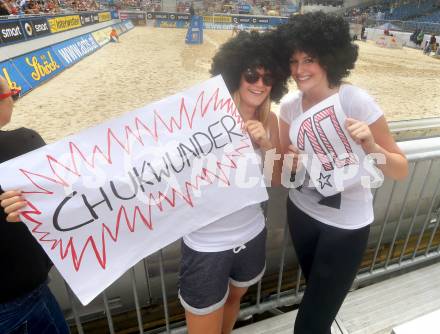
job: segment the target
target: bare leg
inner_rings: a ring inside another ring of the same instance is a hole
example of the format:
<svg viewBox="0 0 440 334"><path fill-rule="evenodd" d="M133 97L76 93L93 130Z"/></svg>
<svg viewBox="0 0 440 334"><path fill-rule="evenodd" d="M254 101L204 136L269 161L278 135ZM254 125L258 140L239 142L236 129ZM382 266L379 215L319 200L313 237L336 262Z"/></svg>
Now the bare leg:
<svg viewBox="0 0 440 334"><path fill-rule="evenodd" d="M229 294L226 302L224 306L222 334L227 334L231 333L237 318L240 308L240 301L242 297L246 292L247 288L236 287L230 284L229 287Z"/></svg>
<svg viewBox="0 0 440 334"><path fill-rule="evenodd" d="M222 323L223 319L223 307L206 315L196 315L188 311L185 311L186 321L189 334L221 334Z"/></svg>

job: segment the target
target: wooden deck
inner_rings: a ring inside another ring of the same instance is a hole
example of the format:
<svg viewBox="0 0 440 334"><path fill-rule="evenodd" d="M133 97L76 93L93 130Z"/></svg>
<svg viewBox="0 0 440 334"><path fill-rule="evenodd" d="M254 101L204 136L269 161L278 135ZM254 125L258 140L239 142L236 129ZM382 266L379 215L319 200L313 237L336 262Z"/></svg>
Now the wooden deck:
<svg viewBox="0 0 440 334"><path fill-rule="evenodd" d="M397 326L440 309L440 262L427 267L359 289L349 293L337 317L332 329L335 334L390 334ZM232 334L263 334L276 333L283 334L293 334L293 327L296 310L235 330ZM438 333L438 324L432 332ZM394 331L398 333L399 328L405 327L401 326ZM418 331L413 334L423 333Z"/></svg>

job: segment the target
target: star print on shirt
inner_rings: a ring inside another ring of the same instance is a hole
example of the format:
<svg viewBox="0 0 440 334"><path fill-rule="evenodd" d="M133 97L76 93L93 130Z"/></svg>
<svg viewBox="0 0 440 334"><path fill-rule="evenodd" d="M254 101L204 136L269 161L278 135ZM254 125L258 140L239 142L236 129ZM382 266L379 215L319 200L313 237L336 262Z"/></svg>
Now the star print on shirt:
<svg viewBox="0 0 440 334"><path fill-rule="evenodd" d="M320 188L323 189L327 185L331 187L332 187L332 185L329 180L331 174L327 175L322 175L324 174L320 173L320 177L316 180L320 183Z"/></svg>

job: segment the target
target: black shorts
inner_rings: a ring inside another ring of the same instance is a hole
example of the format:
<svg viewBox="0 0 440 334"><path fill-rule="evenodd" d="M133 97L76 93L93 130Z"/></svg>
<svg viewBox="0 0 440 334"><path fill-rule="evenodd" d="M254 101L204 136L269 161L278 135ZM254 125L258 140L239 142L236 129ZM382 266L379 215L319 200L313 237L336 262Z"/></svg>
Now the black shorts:
<svg viewBox="0 0 440 334"><path fill-rule="evenodd" d="M258 282L264 274L266 262L266 239L267 231L265 227L257 236L244 245L229 250L218 252L199 252L190 248L182 242L182 256L180 272L179 293L179 298L184 308L194 314L201 315L208 314L220 308L225 304L229 291L229 284L238 287L248 287Z"/></svg>

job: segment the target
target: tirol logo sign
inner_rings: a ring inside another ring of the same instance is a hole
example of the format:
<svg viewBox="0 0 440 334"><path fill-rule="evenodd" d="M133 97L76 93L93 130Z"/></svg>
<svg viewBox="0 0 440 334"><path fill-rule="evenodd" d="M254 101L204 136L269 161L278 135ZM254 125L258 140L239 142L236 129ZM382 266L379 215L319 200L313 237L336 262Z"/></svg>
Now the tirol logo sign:
<svg viewBox="0 0 440 334"><path fill-rule="evenodd" d="M17 42L18 41L24 40L24 34L19 22L18 21L14 21L12 22L1 22L0 25L0 38L3 43Z"/></svg>
<svg viewBox="0 0 440 334"><path fill-rule="evenodd" d="M50 31L49 26L45 18L41 18L39 19L26 20L22 21L24 29L25 35L26 33L27 38L33 38L43 36L50 34Z"/></svg>

